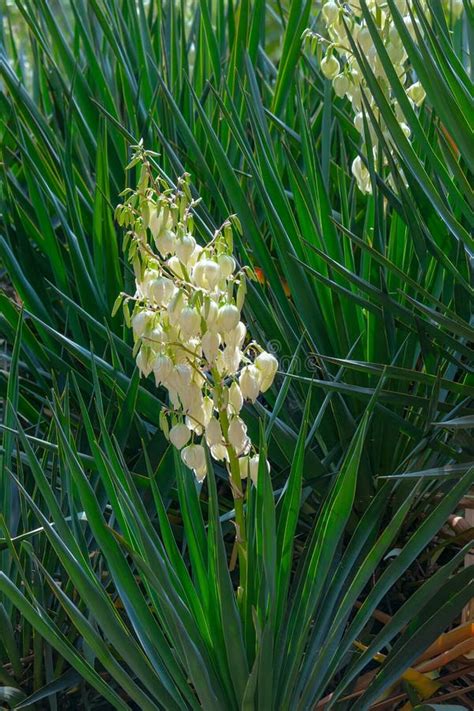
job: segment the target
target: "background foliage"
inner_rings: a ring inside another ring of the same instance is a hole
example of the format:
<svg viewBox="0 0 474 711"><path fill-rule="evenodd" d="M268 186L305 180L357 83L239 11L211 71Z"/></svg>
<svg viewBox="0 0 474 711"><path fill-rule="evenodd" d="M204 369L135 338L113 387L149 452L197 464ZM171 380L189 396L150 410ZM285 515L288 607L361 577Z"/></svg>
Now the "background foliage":
<svg viewBox="0 0 474 711"><path fill-rule="evenodd" d="M334 688L342 695L386 642L395 641L376 681L352 708L368 708L455 617L473 593L472 573L458 571L458 542L430 554L435 536L473 479L472 276L472 81L469 57L473 9L467 2L462 20L450 29L437 1L429 21L414 2L421 30L416 45L406 32L403 43L428 95L421 112L406 111L413 138L409 143L377 88L369 66L360 58L392 140L378 139L389 166L369 164L373 195L361 196L349 171L359 140L347 102L336 98L302 36L306 27L318 28L318 7L308 1L216 3L17 0L3 5L0 27L1 202L0 253L5 276L15 293L2 292L0 328L7 344L0 384L4 398L0 483L2 520L1 593L3 684L21 697L42 688L52 707L65 703L62 691L78 686L82 706L158 708L308 708ZM252 436L258 440L261 419L273 477L249 496L254 584L245 604L233 591L227 567L233 536L231 499L222 470L199 492L177 462L157 426L162 394L137 376L122 313L110 316L119 290L133 291L133 278L124 261L113 210L132 172L125 174L130 145L140 140L161 154L157 166L171 182L185 170L192 174L194 192L202 198L195 220L203 242L233 212L241 219L242 235L236 235L236 255L261 275L248 294L246 318L253 336L276 352L282 367L275 389L245 413ZM379 604L404 610L379 632L370 617ZM421 563L423 585L409 598L410 566L428 545ZM403 96L382 45L378 48L394 93ZM375 645L356 655L353 642ZM400 555L383 559L395 544Z"/></svg>

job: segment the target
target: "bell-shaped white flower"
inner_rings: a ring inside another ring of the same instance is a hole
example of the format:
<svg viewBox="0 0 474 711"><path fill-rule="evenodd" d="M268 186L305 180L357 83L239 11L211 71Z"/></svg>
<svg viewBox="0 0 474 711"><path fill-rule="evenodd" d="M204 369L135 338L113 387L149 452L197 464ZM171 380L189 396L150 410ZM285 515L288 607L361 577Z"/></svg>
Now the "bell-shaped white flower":
<svg viewBox="0 0 474 711"><path fill-rule="evenodd" d="M373 46L373 41L368 27L364 26L359 31L357 37L357 41L364 53L368 53Z"/></svg>
<svg viewBox="0 0 474 711"><path fill-rule="evenodd" d="M186 305L187 304L187 300L182 290L177 290L168 305L167 310L167 314L170 324L174 326L179 323L179 319L181 312Z"/></svg>
<svg viewBox="0 0 474 711"><path fill-rule="evenodd" d="M159 344L164 344L167 340L167 335L161 324L156 324L155 327L144 336L149 345L155 347Z"/></svg>
<svg viewBox="0 0 474 711"><path fill-rule="evenodd" d="M193 398L189 407L186 411L185 423L190 429L200 436L208 425L212 415L212 400L211 403L211 409L209 409L209 399L207 396L203 398L201 394L199 394L195 391Z"/></svg>
<svg viewBox="0 0 474 711"><path fill-rule="evenodd" d="M176 291L176 288L172 280L164 276L158 276L149 283L148 290L150 297L150 299L160 306L167 306L173 297Z"/></svg>
<svg viewBox="0 0 474 711"><path fill-rule="evenodd" d="M184 234L181 238L177 240L176 245L175 253L179 260L186 265L191 257L192 253L193 253L196 246L196 241L193 236L189 234Z"/></svg>
<svg viewBox="0 0 474 711"><path fill-rule="evenodd" d="M370 175L368 170L359 155L354 160L352 164L352 172L357 182L359 188L362 192L367 193L371 193L371 188Z"/></svg>
<svg viewBox="0 0 474 711"><path fill-rule="evenodd" d="M220 269L220 279L228 279L233 273L235 271L236 265L235 259L231 255L223 254L218 257L218 262Z"/></svg>
<svg viewBox="0 0 474 711"><path fill-rule="evenodd" d="M333 81L333 88L337 96L341 98L345 96L348 91L350 87L350 82L346 75L342 74L338 74Z"/></svg>
<svg viewBox="0 0 474 711"><path fill-rule="evenodd" d="M187 306L181 312L179 316L179 324L182 334L186 338L191 338L199 334L200 330L201 318L198 312L195 308Z"/></svg>
<svg viewBox="0 0 474 711"><path fill-rule="evenodd" d="M239 463L239 471L241 480L243 480L247 479L249 472L249 458L248 454L243 456L239 457L238 461Z"/></svg>
<svg viewBox="0 0 474 711"><path fill-rule="evenodd" d="M169 433L169 439L173 446L180 450L188 443L191 437L191 432L185 424L181 423L173 426Z"/></svg>
<svg viewBox="0 0 474 711"><path fill-rule="evenodd" d="M173 367L171 372L168 377L168 386L171 387L179 393L181 390L185 391L191 385L192 379L192 369L189 363L183 362Z"/></svg>
<svg viewBox="0 0 474 711"><path fill-rule="evenodd" d="M244 342L246 336L247 330L244 324L240 321L235 328L229 331L224 334L224 339L227 346L233 348L240 349Z"/></svg>
<svg viewBox="0 0 474 711"><path fill-rule="evenodd" d="M199 259L203 251L203 249L200 245L196 244L194 249L187 262L188 271L192 269Z"/></svg>
<svg viewBox="0 0 474 711"><path fill-rule="evenodd" d="M211 454L214 459L218 461L228 461L229 459L227 448L224 444L219 444L211 446Z"/></svg>
<svg viewBox="0 0 474 711"><path fill-rule="evenodd" d="M243 406L243 396L240 388L236 381L233 381L231 385L228 390L228 405L231 410L232 414L239 414Z"/></svg>
<svg viewBox="0 0 474 711"><path fill-rule="evenodd" d="M364 116L362 112L359 112L355 115L354 120L354 125L357 130L360 134L364 134Z"/></svg>
<svg viewBox="0 0 474 711"><path fill-rule="evenodd" d="M239 381L240 388L243 398L255 402L260 392L260 388L262 381L262 375L259 369L254 365L248 365L243 368L240 374Z"/></svg>
<svg viewBox="0 0 474 711"><path fill-rule="evenodd" d="M409 33L412 39L416 41L416 35L415 24L419 24L417 23L416 19L414 24L411 15L407 15L403 18L405 26Z"/></svg>
<svg viewBox="0 0 474 711"><path fill-rule="evenodd" d="M159 252L164 258L175 253L176 245L176 237L175 233L170 230L163 230L155 239L155 243L157 248Z"/></svg>
<svg viewBox="0 0 474 711"><path fill-rule="evenodd" d="M261 373L262 377L260 388L261 392L264 392L270 388L273 382L276 373L278 369L278 361L273 355L267 352L263 352L255 359L255 365Z"/></svg>
<svg viewBox="0 0 474 711"><path fill-rule="evenodd" d="M234 304L225 304L219 308L217 319L217 329L223 334L233 330L238 325L240 318L240 311Z"/></svg>
<svg viewBox="0 0 474 711"><path fill-rule="evenodd" d="M340 70L340 63L334 55L326 55L322 60L320 65L321 71L327 79L331 80L335 78L339 74Z"/></svg>
<svg viewBox="0 0 474 711"><path fill-rule="evenodd" d="M195 285L201 288L212 292L217 285L220 279L220 268L218 263L213 260L207 259L200 259L194 266L192 272L192 280Z"/></svg>
<svg viewBox="0 0 474 711"><path fill-rule="evenodd" d="M234 375L238 370L241 360L241 352L238 348L234 348L227 346L221 353L221 358L219 362L219 368L222 373L229 375Z"/></svg>
<svg viewBox="0 0 474 711"><path fill-rule="evenodd" d="M205 321L208 330L214 330L217 322L218 310L218 305L214 300L210 299L206 299L206 300L201 307L201 311L200 312L202 317Z"/></svg>
<svg viewBox="0 0 474 711"><path fill-rule="evenodd" d="M223 438L221 426L219 422L216 417L212 417L207 425L205 433L207 443L209 447L223 443Z"/></svg>
<svg viewBox="0 0 474 711"><path fill-rule="evenodd" d="M159 277L159 270L152 268L147 268L145 271L141 280L137 278L136 280L137 290L138 295L147 299L151 300L150 291L150 285L155 279Z"/></svg>
<svg viewBox="0 0 474 711"><path fill-rule="evenodd" d="M185 274L182 263L177 256L172 256L167 260L166 265L171 272L177 277L184 280L186 275Z"/></svg>
<svg viewBox="0 0 474 711"><path fill-rule="evenodd" d="M137 355L136 360L136 364L141 374L146 378L152 371L152 364L150 360L150 354L148 349L141 348Z"/></svg>
<svg viewBox="0 0 474 711"><path fill-rule="evenodd" d="M159 354L155 359L152 364L152 368L155 378L155 382L157 386L167 383L173 371L174 366L172 361L168 356L163 354Z"/></svg>
<svg viewBox="0 0 474 711"><path fill-rule="evenodd" d="M400 44L389 44L387 47L387 52L393 65L397 65L401 64L406 60L407 54L405 48Z"/></svg>
<svg viewBox="0 0 474 711"><path fill-rule="evenodd" d="M187 467L193 470L198 480L202 481L205 476L207 467L206 464L206 460L205 451L202 445L196 444L191 444L182 449L181 454L182 460Z"/></svg>
<svg viewBox="0 0 474 711"><path fill-rule="evenodd" d="M219 335L216 331L208 331L202 336L202 349L205 357L209 364L213 364L218 356L221 339Z"/></svg>
<svg viewBox="0 0 474 711"><path fill-rule="evenodd" d="M252 457L250 457L249 462L249 471L252 482L257 486L258 479L258 475L260 459L260 456L257 454ZM265 463L268 473L270 473L270 465L267 459Z"/></svg>
<svg viewBox="0 0 474 711"><path fill-rule="evenodd" d="M238 456L247 453L250 446L250 441L247 435L247 427L243 420L239 417L235 415L232 419L229 425L228 432L228 440Z"/></svg>
<svg viewBox="0 0 474 711"><path fill-rule="evenodd" d="M170 215L169 211L153 204L154 203L149 203L148 209L149 211L149 215L148 226L155 241L166 231L169 231L172 225L171 215Z"/></svg>
<svg viewBox="0 0 474 711"><path fill-rule="evenodd" d="M194 382L190 382L187 388L181 387L178 392L183 409L185 413L190 414L197 420L200 422L199 417L201 413L202 403L202 392L200 387Z"/></svg>
<svg viewBox="0 0 474 711"><path fill-rule="evenodd" d="M138 311L133 317L132 320L132 325L133 333L135 340L142 338L150 327L152 321L154 320L155 314L153 311L149 310Z"/></svg>
<svg viewBox="0 0 474 711"><path fill-rule="evenodd" d="M213 399L208 396L203 397L202 410L202 421L205 427L208 424L212 416L214 407Z"/></svg>

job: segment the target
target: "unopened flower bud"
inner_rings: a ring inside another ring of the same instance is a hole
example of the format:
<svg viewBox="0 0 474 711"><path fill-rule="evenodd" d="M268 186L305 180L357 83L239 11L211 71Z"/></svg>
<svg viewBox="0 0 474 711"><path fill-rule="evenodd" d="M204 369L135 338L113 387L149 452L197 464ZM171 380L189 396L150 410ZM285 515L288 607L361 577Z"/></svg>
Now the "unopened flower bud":
<svg viewBox="0 0 474 711"><path fill-rule="evenodd" d="M408 125L404 122L401 122L400 124L400 128L401 128L404 134L407 138L409 138L411 134L411 130Z"/></svg>

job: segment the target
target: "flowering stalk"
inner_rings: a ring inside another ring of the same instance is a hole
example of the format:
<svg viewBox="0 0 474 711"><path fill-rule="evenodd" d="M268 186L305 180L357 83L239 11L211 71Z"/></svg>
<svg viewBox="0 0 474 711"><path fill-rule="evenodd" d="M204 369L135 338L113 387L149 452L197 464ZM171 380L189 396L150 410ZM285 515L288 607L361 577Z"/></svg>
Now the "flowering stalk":
<svg viewBox="0 0 474 711"><path fill-rule="evenodd" d="M128 229L125 236L125 248L135 273L136 289L134 296L119 295L115 310L123 303L127 318L133 330L137 365L143 378L153 374L157 386L162 386L168 391L169 405L161 411L159 421L162 430L173 446L180 450L182 460L194 473L198 482L203 482L207 472L205 441L213 458L223 464L228 472L235 505L236 538L240 564L241 586L245 578L246 551L243 480L249 479L256 484L259 457L247 433L247 427L240 415L245 399L253 402L272 385L278 365L277 360L253 341L248 342L246 326L241 319L249 268L238 269L232 253L233 225L240 228L236 217L229 218L205 247L198 245L194 236L193 209L198 201L192 199L187 173L180 178L176 189L172 189L160 178L154 177L149 158L151 154L139 144L129 166L141 165L137 189L123 191L124 202L116 208L116 220ZM130 302L133 306L131 318L128 309Z"/></svg>
<svg viewBox="0 0 474 711"><path fill-rule="evenodd" d="M340 2L336 0L326 0L322 7L322 19L329 39L308 30L304 36L317 45L325 47L325 54L321 61L320 67L324 76L331 81L336 95L350 99L354 112L354 125L364 140L362 152L367 154L365 131L369 132L375 160L377 156L377 134L370 122L364 123L363 104L364 95L376 119L381 120L377 104L366 83L359 62L350 48L349 33L367 60L397 118L404 133L409 139L410 131L401 108L392 92L381 61L361 9L359 0ZM407 54L386 0L366 0L367 7L378 30L397 74L413 107L420 107L425 98L425 92L420 82L412 80ZM358 155L352 163L352 171L361 192L371 193L370 174L362 158ZM416 41L416 32L413 20L406 0L397 0L397 7L412 38ZM458 19L463 10L463 0L444 0L445 10L451 13L453 20ZM382 122L381 127L390 145L390 140L387 128ZM422 0L421 4L424 10L429 10L428 2Z"/></svg>

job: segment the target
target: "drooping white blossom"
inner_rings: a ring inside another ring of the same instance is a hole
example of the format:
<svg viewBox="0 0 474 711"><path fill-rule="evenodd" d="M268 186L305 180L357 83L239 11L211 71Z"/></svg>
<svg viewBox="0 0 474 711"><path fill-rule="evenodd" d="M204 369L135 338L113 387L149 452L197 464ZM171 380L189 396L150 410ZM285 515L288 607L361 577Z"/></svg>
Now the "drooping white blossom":
<svg viewBox="0 0 474 711"><path fill-rule="evenodd" d="M169 433L169 439L172 444L178 449L182 449L189 441L191 437L191 431L185 424L181 423L173 426Z"/></svg>

